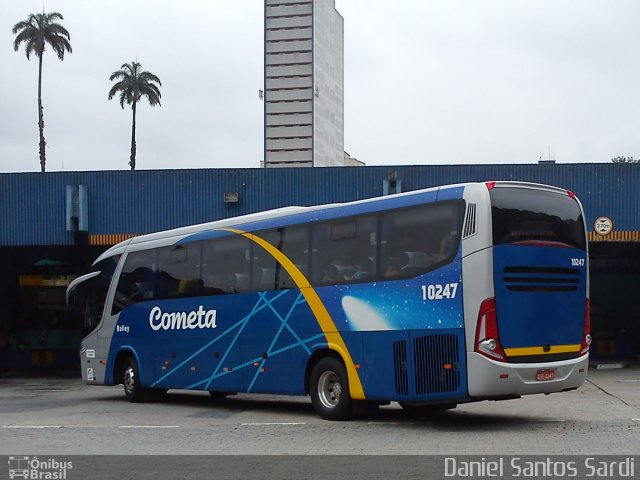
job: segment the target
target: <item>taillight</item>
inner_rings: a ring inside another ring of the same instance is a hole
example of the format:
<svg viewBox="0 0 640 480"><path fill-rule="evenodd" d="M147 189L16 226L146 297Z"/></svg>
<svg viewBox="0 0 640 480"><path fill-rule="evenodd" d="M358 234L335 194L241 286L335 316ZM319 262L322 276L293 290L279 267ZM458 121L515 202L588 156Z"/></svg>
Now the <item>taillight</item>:
<svg viewBox="0 0 640 480"><path fill-rule="evenodd" d="M591 328L590 325L590 300L586 299L585 311L584 324L583 337L580 349L580 356L586 353L589 351L592 340L590 333Z"/></svg>
<svg viewBox="0 0 640 480"><path fill-rule="evenodd" d="M489 182L485 182L485 184L488 190L493 190L491 189L495 188L496 183L495 181L491 181Z"/></svg>
<svg viewBox="0 0 640 480"><path fill-rule="evenodd" d="M506 356L500 342L497 320L496 303L494 298L488 298L483 301L480 307L477 324L475 343L475 351L489 358L499 361L506 361Z"/></svg>

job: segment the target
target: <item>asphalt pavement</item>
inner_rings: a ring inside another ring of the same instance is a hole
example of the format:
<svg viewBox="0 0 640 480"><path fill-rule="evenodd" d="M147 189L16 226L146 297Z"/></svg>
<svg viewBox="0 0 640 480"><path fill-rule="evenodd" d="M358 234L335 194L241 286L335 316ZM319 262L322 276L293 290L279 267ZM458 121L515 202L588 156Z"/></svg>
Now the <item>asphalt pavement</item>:
<svg viewBox="0 0 640 480"><path fill-rule="evenodd" d="M343 455L435 455L466 454L472 455L575 454L640 454L640 365L614 370L590 370L587 382L577 391L546 395L536 395L500 402L481 402L459 405L457 409L430 416L412 414L403 410L395 403L381 408L378 414L357 417L347 423L321 420L313 411L308 398L265 395L239 395L215 402L204 392L170 391L164 401L136 404L125 401L121 386L85 386L79 378L51 378L11 375L0 376L0 455L50 454L63 455L134 454L316 455L320 454Z"/></svg>

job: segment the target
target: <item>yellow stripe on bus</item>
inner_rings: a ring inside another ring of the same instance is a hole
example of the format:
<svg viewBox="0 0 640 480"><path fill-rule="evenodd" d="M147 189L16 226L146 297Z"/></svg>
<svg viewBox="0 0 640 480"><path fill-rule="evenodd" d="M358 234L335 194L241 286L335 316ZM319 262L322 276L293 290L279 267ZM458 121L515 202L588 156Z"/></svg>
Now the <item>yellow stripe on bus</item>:
<svg viewBox="0 0 640 480"><path fill-rule="evenodd" d="M571 345L558 345L552 346L546 350L543 346L530 347L510 348L504 349L506 356L518 356L541 355L551 354L568 353L578 352L580 349L580 344L573 344Z"/></svg>
<svg viewBox="0 0 640 480"><path fill-rule="evenodd" d="M366 399L363 387L353 360L347 347L324 304L305 276L289 258L267 241L253 234L230 228L220 228L227 231L241 235L258 244L279 262L293 280L306 300L328 341L330 346L343 356L349 378L350 394L353 399L362 400Z"/></svg>

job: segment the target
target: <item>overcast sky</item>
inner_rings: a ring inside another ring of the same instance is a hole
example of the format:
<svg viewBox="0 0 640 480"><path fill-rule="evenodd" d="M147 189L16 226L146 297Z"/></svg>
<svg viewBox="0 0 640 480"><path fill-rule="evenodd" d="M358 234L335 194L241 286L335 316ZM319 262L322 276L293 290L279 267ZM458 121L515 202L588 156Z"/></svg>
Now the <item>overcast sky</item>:
<svg viewBox="0 0 640 480"><path fill-rule="evenodd" d="M607 162L616 155L640 155L640 2L633 0L394 0L335 0L345 24L345 150L368 165L421 164L533 163L550 157L561 163ZM108 101L109 75L124 63L136 59L162 80L162 107L151 108L146 101L138 109L137 141L139 169L259 167L263 148L263 107L257 93L263 86L264 0L2 0L0 19L0 172L38 171L37 59L13 50L12 26L33 12L58 11L64 15L63 25L70 31L73 50L61 63L51 51L44 55L43 96L48 171L128 169L131 111L121 109L117 100Z"/></svg>

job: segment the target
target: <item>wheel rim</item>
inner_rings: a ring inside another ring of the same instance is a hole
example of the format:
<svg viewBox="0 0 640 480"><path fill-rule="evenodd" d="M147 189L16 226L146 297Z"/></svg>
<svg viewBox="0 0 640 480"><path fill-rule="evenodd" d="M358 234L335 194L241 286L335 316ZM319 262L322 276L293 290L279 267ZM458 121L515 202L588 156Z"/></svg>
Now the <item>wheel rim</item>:
<svg viewBox="0 0 640 480"><path fill-rule="evenodd" d="M125 371L124 378L124 387L127 393L132 393L135 388L135 372L132 366L130 364Z"/></svg>
<svg viewBox="0 0 640 480"><path fill-rule="evenodd" d="M339 378L334 371L325 371L320 376L318 382L318 395L320 401L325 408L334 408L339 404L342 391L342 387Z"/></svg>

